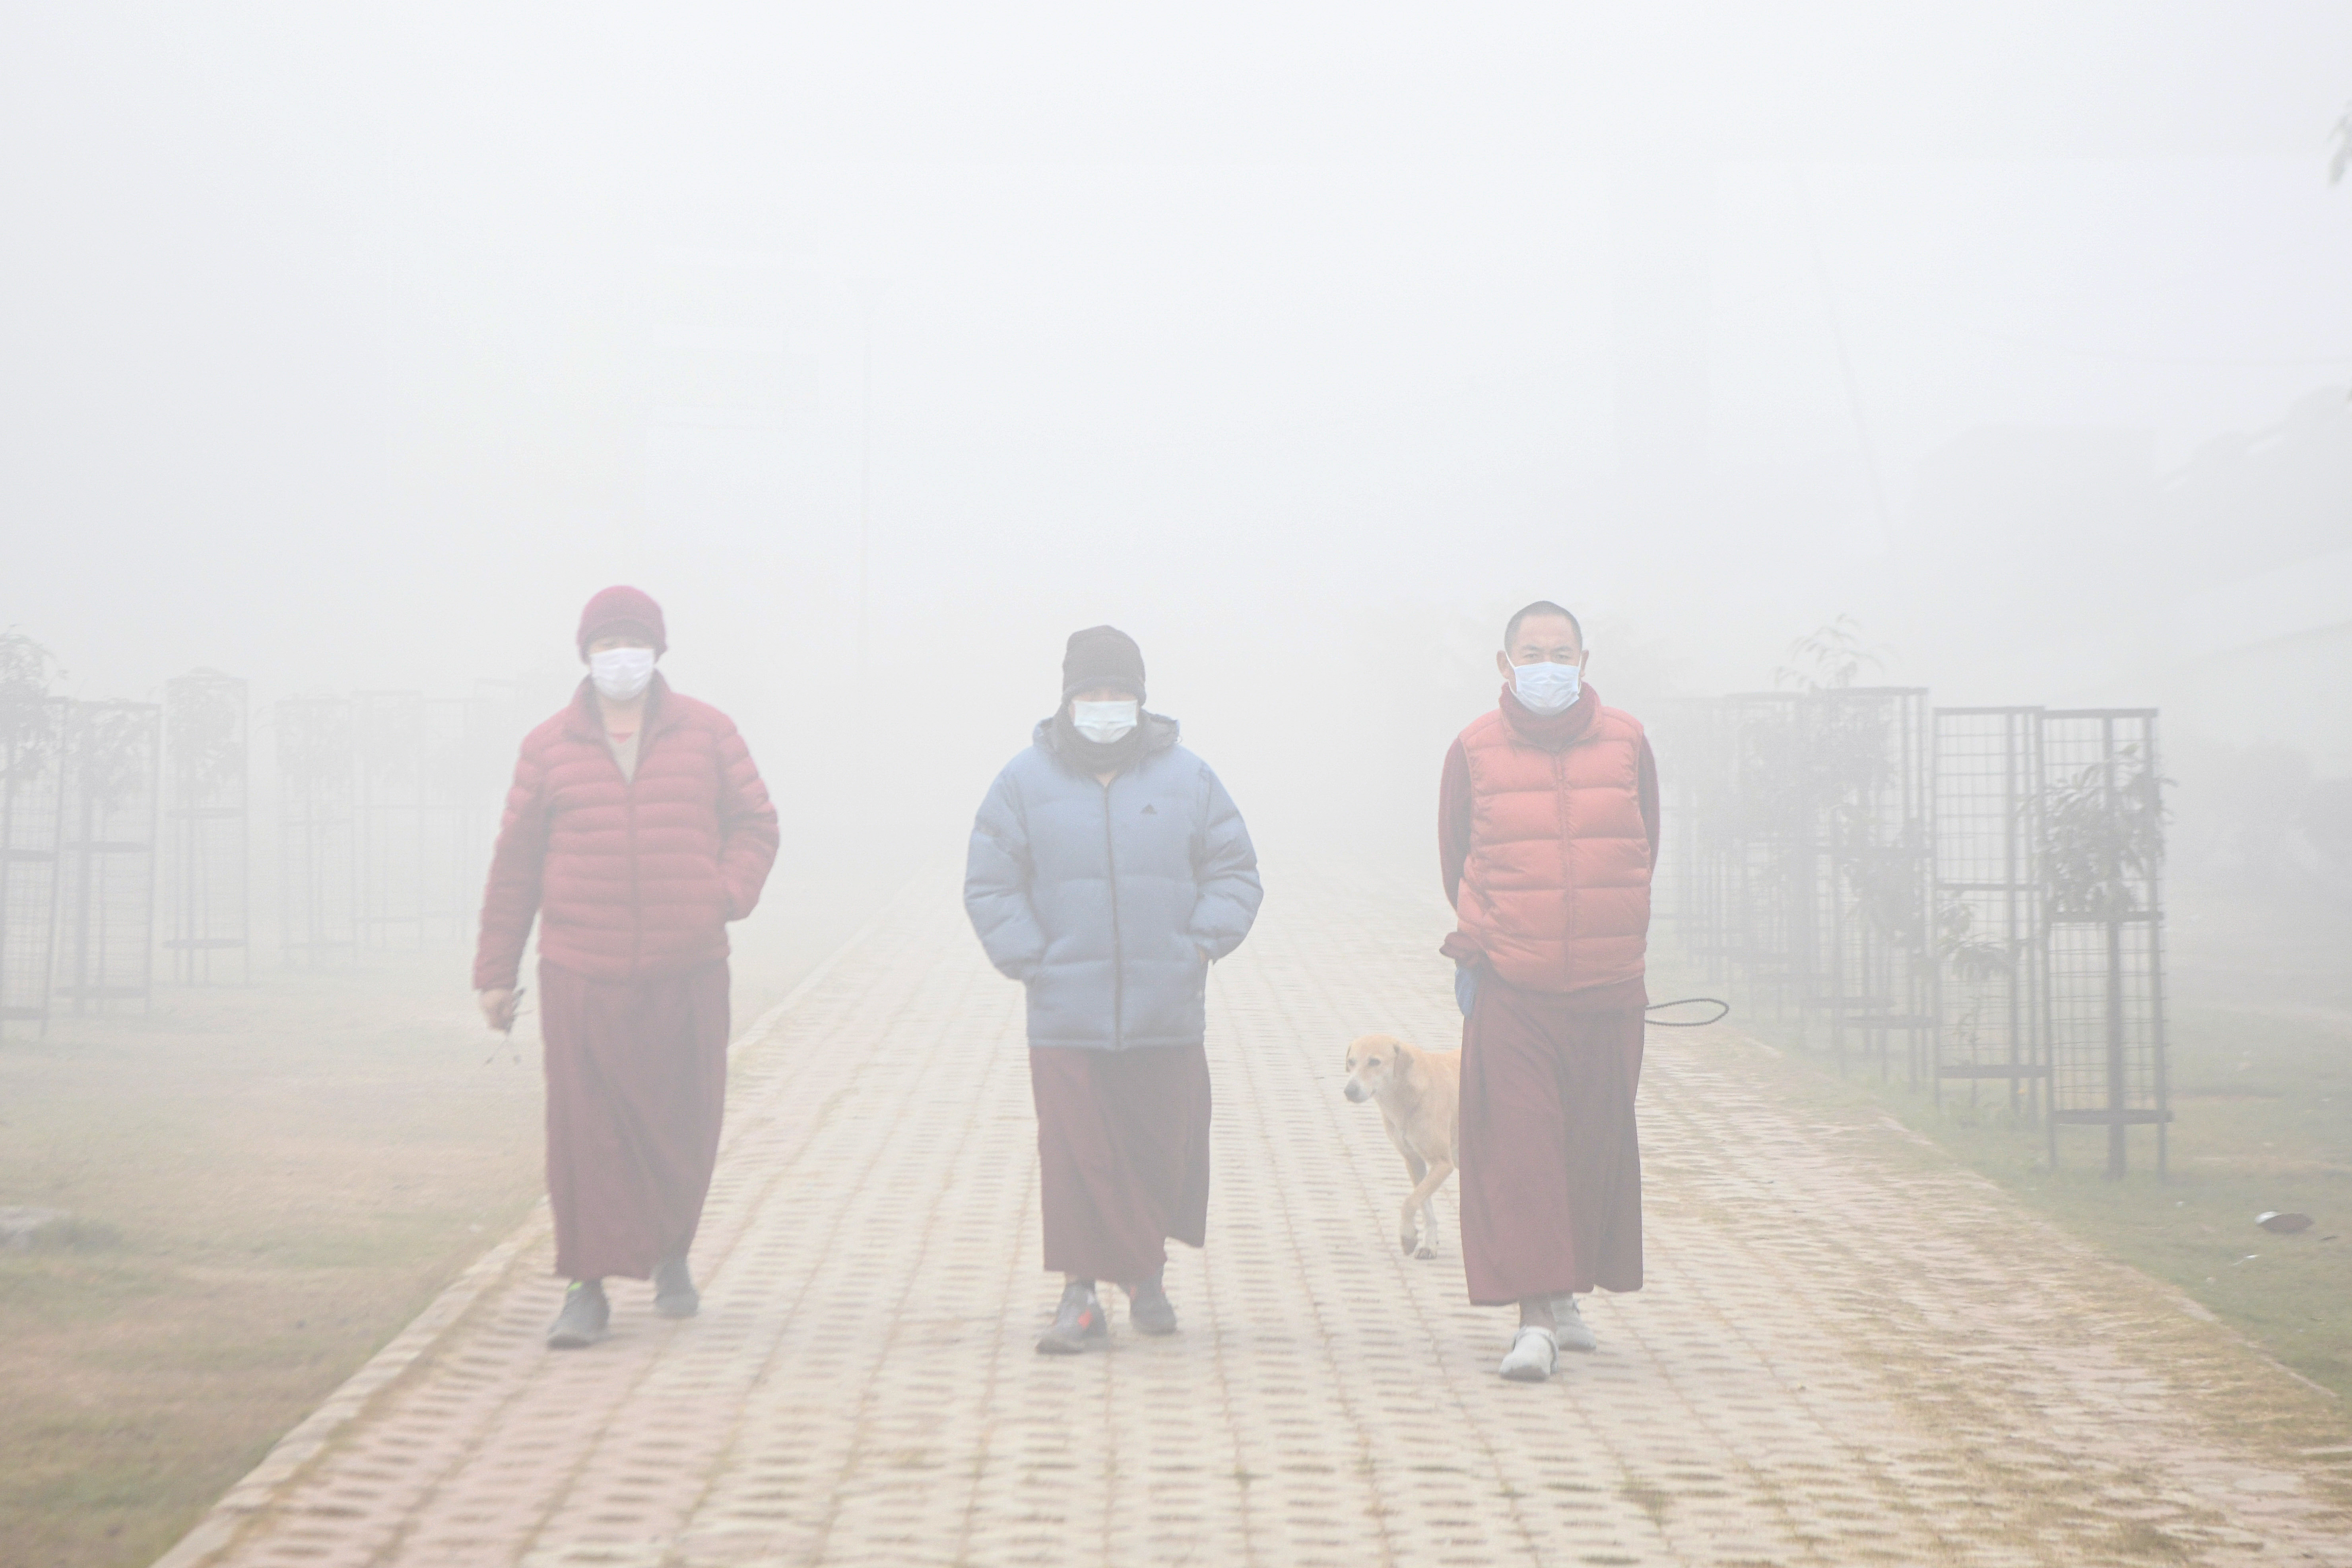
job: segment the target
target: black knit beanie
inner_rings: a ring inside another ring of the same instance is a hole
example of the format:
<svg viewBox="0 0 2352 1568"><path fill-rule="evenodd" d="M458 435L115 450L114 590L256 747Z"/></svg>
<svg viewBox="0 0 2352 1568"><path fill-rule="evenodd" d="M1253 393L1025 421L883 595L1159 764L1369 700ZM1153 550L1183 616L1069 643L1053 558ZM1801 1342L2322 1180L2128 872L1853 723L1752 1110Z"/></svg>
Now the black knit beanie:
<svg viewBox="0 0 2352 1568"><path fill-rule="evenodd" d="M1094 687L1113 687L1127 691L1140 703L1146 697L1144 663L1139 646L1128 635L1107 624L1072 633L1066 647L1063 672L1063 698L1065 702L1077 692Z"/></svg>

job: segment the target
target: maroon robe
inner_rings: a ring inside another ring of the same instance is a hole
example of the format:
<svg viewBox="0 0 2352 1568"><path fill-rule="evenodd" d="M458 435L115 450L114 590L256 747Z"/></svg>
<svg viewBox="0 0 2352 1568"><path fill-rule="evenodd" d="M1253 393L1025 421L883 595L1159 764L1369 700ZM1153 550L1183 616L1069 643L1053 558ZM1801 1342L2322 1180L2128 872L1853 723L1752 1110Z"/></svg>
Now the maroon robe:
<svg viewBox="0 0 2352 1568"><path fill-rule="evenodd" d="M1052 1272L1128 1286L1158 1277L1165 1265L1167 1239L1199 1248L1204 1242L1210 1168L1211 1082L1203 1047L1196 1045L1110 1050L1033 1047L1029 1055L1037 1120L1045 1268Z"/></svg>
<svg viewBox="0 0 2352 1568"><path fill-rule="evenodd" d="M547 1097L547 1176L556 1237L555 1273L567 1279L648 1278L657 1262L685 1255L694 1238L714 1169L724 1101L730 1028L730 971L724 959L680 973L635 981L596 981L542 960L539 971Z"/></svg>
<svg viewBox="0 0 2352 1568"><path fill-rule="evenodd" d="M1631 1292L1643 1284L1641 1184L1634 1106L1643 1046L1644 994L1640 982L1595 993L1542 994L1512 987L1486 973L1465 1025L1462 1055L1458 1177L1465 1268L1470 1300L1478 1305L1506 1305L1532 1297L1602 1289Z"/></svg>

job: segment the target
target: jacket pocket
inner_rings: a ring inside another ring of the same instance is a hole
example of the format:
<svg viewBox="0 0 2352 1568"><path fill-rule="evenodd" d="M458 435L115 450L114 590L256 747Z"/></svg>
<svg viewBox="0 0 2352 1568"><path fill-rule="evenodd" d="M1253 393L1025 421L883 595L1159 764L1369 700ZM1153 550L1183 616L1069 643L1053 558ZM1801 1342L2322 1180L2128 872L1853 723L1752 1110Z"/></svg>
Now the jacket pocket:
<svg viewBox="0 0 2352 1568"><path fill-rule="evenodd" d="M719 883L719 899L723 919L730 922L740 921L747 917L757 905L759 889L755 886L748 899L743 896L734 879L729 878L723 861L714 864L714 872Z"/></svg>
<svg viewBox="0 0 2352 1568"><path fill-rule="evenodd" d="M722 925L735 918L733 896L719 866L714 860L700 864L692 883L696 896L693 902L708 911L710 919Z"/></svg>

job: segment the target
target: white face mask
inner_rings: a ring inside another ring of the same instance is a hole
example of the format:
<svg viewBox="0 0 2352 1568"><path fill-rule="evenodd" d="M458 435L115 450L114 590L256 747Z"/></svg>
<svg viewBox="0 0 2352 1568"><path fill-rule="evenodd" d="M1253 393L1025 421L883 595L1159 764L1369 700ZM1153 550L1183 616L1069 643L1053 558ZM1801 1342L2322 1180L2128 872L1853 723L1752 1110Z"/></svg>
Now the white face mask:
<svg viewBox="0 0 2352 1568"><path fill-rule="evenodd" d="M588 661L592 679L598 693L607 700L622 702L633 700L646 690L655 671L656 655L652 648L624 647L591 653Z"/></svg>
<svg viewBox="0 0 2352 1568"><path fill-rule="evenodd" d="M1580 695L1580 669L1578 666L1544 661L1514 667L1514 691L1519 701L1532 712L1540 716L1552 716L1565 711Z"/></svg>
<svg viewBox="0 0 2352 1568"><path fill-rule="evenodd" d="M1077 700L1073 701L1073 724L1082 736L1098 745L1118 742L1134 729L1139 721L1139 703L1134 700L1095 701Z"/></svg>

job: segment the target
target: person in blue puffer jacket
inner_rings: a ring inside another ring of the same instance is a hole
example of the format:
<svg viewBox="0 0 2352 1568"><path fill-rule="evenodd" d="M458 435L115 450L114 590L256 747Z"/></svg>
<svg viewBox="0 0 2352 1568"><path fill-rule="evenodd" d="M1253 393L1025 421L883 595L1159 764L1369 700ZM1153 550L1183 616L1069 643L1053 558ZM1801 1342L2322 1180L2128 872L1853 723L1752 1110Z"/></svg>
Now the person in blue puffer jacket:
<svg viewBox="0 0 2352 1568"><path fill-rule="evenodd" d="M1204 1047L1206 972L1246 938L1263 897L1254 848L1239 811L1208 764L1179 744L1176 721L1145 710L1143 656L1129 636L1106 625L1072 634L1065 655L1062 704L994 781L975 818L965 878L965 907L992 963L1026 988L1031 1074L1037 1117L1045 1269L1065 1276L1065 1292L1038 1351L1068 1355L1108 1342L1108 1323L1096 1289L1098 1279L1123 1286L1137 1331L1164 1335L1177 1327L1162 1279L1170 1237L1198 1248L1204 1239L1209 1179L1210 1082Z"/></svg>

